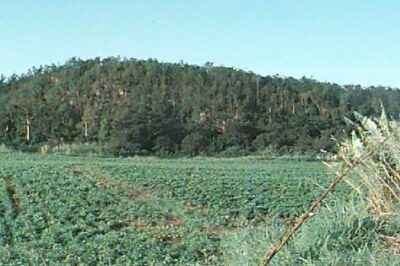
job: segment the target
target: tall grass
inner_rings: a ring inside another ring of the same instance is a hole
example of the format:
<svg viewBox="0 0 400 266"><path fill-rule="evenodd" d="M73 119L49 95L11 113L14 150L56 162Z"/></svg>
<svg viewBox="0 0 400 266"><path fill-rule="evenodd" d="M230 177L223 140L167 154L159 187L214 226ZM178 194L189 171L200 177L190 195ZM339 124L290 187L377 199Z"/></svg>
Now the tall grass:
<svg viewBox="0 0 400 266"><path fill-rule="evenodd" d="M390 250L392 246L383 235L391 234L400 228L400 220L383 221L375 219L369 212L359 210L365 203L359 200L359 197L355 196L352 201L346 203L338 202L325 206L314 218L310 220L283 250L271 261L271 265L398 265L400 260L395 250ZM242 229L233 234L228 235L223 239L225 265L258 265L267 247L271 247L284 232L288 225L284 220L277 218L256 226Z"/></svg>
<svg viewBox="0 0 400 266"><path fill-rule="evenodd" d="M400 197L400 124L396 121L389 121L383 109L381 117L377 119L365 117L356 114L357 121L350 121L355 125L356 130L352 132L351 138L339 145L339 155L344 164L350 164L354 161L370 153L371 155L355 168L355 174L346 179L346 182L352 186L360 195L365 197L368 201L370 210L377 216L398 215L398 204Z"/></svg>
<svg viewBox="0 0 400 266"><path fill-rule="evenodd" d="M81 156L108 156L109 154L107 151L106 147L103 146L96 143L79 143L77 144L73 143L71 144L64 144L52 147L47 145L42 146L40 149L40 153L45 154L56 154L60 155Z"/></svg>

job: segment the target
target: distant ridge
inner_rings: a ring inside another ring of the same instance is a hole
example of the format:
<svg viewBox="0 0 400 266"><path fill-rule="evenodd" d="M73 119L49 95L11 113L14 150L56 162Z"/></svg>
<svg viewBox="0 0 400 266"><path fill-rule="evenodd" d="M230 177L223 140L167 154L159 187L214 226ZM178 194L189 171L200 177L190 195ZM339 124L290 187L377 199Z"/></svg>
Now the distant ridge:
<svg viewBox="0 0 400 266"><path fill-rule="evenodd" d="M211 63L199 66L182 63L160 63L155 59L144 60L111 58L85 60L72 58L64 64L32 68L28 73L0 79L0 142L18 149L35 151L44 145L52 146L75 143L95 143L102 152L112 155L122 155L151 154L163 156L190 155L211 155L232 156L252 153L273 154L315 154L322 149L330 151L334 149L331 136L339 138L351 129L344 121L344 116L351 117L354 111L371 116L379 114L382 102L388 114L396 118L400 115L400 90L382 87L341 86L333 83L321 82L306 78L299 79L276 76L263 76L232 68L215 66Z"/></svg>

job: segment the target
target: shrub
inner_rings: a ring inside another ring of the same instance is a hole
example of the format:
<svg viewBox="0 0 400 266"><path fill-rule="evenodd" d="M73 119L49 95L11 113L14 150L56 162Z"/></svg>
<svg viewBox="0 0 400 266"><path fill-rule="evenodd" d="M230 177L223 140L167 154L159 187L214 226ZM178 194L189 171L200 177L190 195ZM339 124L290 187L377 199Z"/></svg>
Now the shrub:
<svg viewBox="0 0 400 266"><path fill-rule="evenodd" d="M8 154L14 152L4 144L1 144L0 147L0 154Z"/></svg>
<svg viewBox="0 0 400 266"><path fill-rule="evenodd" d="M52 148L50 153L66 155L81 156L102 156L107 154L106 148L105 147L95 143L83 143L79 144L65 144L56 146Z"/></svg>
<svg viewBox="0 0 400 266"><path fill-rule="evenodd" d="M196 132L186 136L182 141L181 146L182 150L187 154L193 156L197 155L207 146L209 141L205 136L198 132Z"/></svg>
<svg viewBox="0 0 400 266"><path fill-rule="evenodd" d="M241 146L237 146L236 144L236 146L232 146L228 147L221 152L219 154L220 157L240 157L245 156L248 154L245 149L244 150Z"/></svg>

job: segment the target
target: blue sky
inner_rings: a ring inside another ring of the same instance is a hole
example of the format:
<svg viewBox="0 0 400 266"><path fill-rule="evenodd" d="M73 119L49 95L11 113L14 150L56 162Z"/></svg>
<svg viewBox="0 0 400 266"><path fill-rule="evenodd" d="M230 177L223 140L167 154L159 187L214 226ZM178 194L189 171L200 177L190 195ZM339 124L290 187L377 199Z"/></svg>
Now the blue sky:
<svg viewBox="0 0 400 266"><path fill-rule="evenodd" d="M302 76L343 84L380 85L400 87L400 1L396 0L307 0L263 0L168 0L116 1L54 0L22 0L16 1L0 0L0 73L7 75L25 73L30 67L54 63L63 63L71 57L89 58L113 56L132 57L142 59L153 58L167 62L185 62L201 65L208 61L221 65L244 69L263 75Z"/></svg>

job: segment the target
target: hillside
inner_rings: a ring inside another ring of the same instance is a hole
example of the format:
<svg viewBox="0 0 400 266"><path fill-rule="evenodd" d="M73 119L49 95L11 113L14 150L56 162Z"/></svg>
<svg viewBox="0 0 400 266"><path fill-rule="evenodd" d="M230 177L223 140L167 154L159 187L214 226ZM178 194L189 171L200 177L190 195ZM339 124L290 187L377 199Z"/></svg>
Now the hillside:
<svg viewBox="0 0 400 266"><path fill-rule="evenodd" d="M350 130L342 118L351 117L354 110L366 115L380 114L381 101L390 115L397 118L400 113L400 90L381 87L340 86L336 84L319 82L308 78L296 79L277 76L261 76L253 73L226 67L215 67L210 63L200 66L184 64L161 63L154 60L145 60L112 58L85 60L73 58L61 66L51 65L32 69L26 74L0 78L0 143L23 150L36 150L42 145L56 145L68 143L99 143L109 154L118 155L153 154L158 155L236 155L254 152L313 154L323 149L332 150L334 146L330 136L339 138Z"/></svg>

